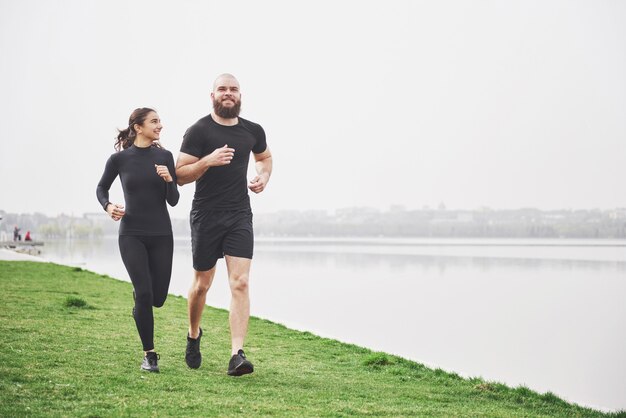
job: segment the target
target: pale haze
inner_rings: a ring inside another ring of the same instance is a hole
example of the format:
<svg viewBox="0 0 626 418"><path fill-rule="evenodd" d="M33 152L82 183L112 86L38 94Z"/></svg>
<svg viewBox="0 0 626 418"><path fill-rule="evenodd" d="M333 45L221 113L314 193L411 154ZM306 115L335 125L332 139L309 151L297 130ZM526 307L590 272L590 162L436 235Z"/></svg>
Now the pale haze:
<svg viewBox="0 0 626 418"><path fill-rule="evenodd" d="M62 1L0 0L0 210L55 215L102 211L94 194L106 160L112 152L116 128L125 128L132 109L145 106L156 108L163 122L162 144L177 157L185 129L211 111L210 93L214 77L228 71L241 81L242 116L263 125L274 160L274 173L266 191L252 198L255 212L371 206L383 210L397 204L409 208L436 207L442 202L450 209L498 208L583 209L626 207L622 184L626 176L626 1L308 1ZM175 218L188 216L194 185L182 186L180 204L169 211ZM123 201L118 180L111 191L112 201Z"/></svg>

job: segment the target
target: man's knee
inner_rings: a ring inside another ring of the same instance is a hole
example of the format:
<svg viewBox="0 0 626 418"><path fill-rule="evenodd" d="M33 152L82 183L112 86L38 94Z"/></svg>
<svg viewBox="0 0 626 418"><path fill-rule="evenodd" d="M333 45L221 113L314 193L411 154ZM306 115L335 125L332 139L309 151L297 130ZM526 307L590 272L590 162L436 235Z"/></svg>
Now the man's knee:
<svg viewBox="0 0 626 418"><path fill-rule="evenodd" d="M209 289L212 283L213 278L215 273L215 267L211 269L206 271L195 271L194 281L192 287L193 291L199 294L205 294Z"/></svg>
<svg viewBox="0 0 626 418"><path fill-rule="evenodd" d="M240 293L248 291L249 281L249 273L241 273L239 274L231 274L229 277L229 282L231 289L231 291L236 292L240 292Z"/></svg>

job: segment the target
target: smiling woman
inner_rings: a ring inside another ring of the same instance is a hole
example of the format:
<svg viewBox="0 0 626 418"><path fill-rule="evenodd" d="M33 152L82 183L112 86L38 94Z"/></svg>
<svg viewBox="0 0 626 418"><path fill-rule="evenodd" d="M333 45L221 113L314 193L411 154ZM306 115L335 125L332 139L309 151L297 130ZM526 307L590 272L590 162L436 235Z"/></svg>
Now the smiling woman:
<svg viewBox="0 0 626 418"><path fill-rule="evenodd" d="M135 125L138 125L138 129L149 142L148 143L142 138L140 146L144 147L152 145L156 146L160 148L159 138L162 127L156 111L150 108L138 108L133 111L129 118L129 124L127 128L119 131L114 148L118 151L129 148L134 142L139 132L136 130Z"/></svg>
<svg viewBox="0 0 626 418"><path fill-rule="evenodd" d="M131 114L127 128L119 131L115 144L116 153L109 158L96 191L97 197L103 208L115 222L121 220L119 231L119 246L122 259L133 284L135 305L132 311L145 353L141 369L152 372L158 372L157 355L154 350L154 330L153 307L162 307L167 297L171 275L173 250L172 226L165 202L175 207L179 199L172 153L163 149L158 142L162 128L158 114L151 108L137 108ZM109 190L116 176L120 176L126 206L109 202Z"/></svg>

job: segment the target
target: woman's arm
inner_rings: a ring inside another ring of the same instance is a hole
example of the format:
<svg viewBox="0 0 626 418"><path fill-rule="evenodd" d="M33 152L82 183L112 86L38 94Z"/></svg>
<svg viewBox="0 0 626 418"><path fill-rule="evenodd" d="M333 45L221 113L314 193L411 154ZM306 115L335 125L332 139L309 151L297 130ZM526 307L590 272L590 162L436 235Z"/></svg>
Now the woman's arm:
<svg viewBox="0 0 626 418"><path fill-rule="evenodd" d="M173 156L170 154L167 164L168 174L171 173L169 179L165 179L166 181L166 200L171 207L176 206L179 200L180 195L177 186L176 171L174 165Z"/></svg>
<svg viewBox="0 0 626 418"><path fill-rule="evenodd" d="M124 214L123 206L118 204L114 204L109 201L109 191L113 182L119 173L115 164L112 156L106 161L104 172L96 188L96 196L105 211L116 221L122 218Z"/></svg>

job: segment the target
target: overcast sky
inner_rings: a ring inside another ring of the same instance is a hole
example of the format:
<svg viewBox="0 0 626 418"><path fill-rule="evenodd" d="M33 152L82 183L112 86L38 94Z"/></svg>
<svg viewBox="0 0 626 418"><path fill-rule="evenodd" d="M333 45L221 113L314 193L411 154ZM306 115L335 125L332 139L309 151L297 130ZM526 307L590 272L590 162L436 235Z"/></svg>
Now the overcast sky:
<svg viewBox="0 0 626 418"><path fill-rule="evenodd" d="M163 123L162 144L177 156L185 129L211 110L209 93L215 76L226 71L235 74L242 85L242 116L263 125L274 157L274 173L266 191L252 199L257 213L289 209L332 209L354 206L422 208L443 203L452 209L537 207L541 209L626 208L626 1L464 1L175 1L0 0L0 209L10 212L41 212L51 215L101 211L94 191L114 142L117 128L125 127L131 110L145 106L157 108ZM181 203L169 212L175 217L187 217L195 185L181 187ZM118 180L112 187L112 200L123 200Z"/></svg>

